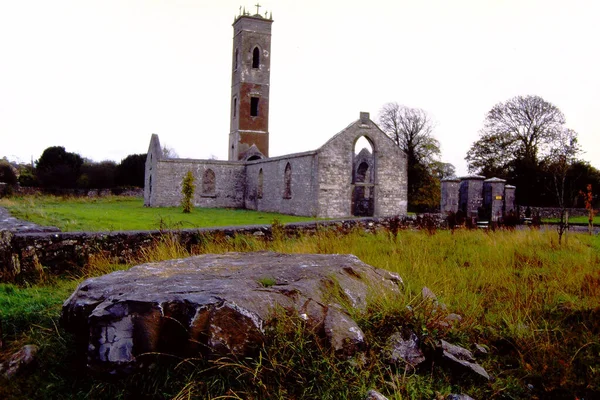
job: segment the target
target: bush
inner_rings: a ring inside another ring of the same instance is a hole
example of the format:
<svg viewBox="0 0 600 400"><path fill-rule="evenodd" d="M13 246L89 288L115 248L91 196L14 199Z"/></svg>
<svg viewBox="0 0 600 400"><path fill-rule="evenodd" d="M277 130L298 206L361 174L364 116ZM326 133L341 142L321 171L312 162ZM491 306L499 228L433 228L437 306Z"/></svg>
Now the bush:
<svg viewBox="0 0 600 400"><path fill-rule="evenodd" d="M194 183L195 179L191 171L188 171L184 178L182 182L182 187L181 191L183 195L183 198L181 203L183 208L183 213L190 213L193 205L192 202L195 190L195 185Z"/></svg>

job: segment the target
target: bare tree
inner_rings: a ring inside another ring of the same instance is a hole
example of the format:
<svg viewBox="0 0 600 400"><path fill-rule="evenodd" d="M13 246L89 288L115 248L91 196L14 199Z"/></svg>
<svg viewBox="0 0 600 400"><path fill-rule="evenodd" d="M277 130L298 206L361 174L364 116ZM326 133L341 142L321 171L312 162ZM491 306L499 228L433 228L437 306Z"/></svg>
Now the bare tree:
<svg viewBox="0 0 600 400"><path fill-rule="evenodd" d="M387 103L381 109L379 115L379 124L382 130L406 153L407 159L408 191L408 206L410 211L424 211L439 203L435 203L435 196L439 196L439 190L435 189L439 184L433 174L432 163L436 162L441 153L439 143L432 135L434 125L428 114L422 109L411 108L395 103Z"/></svg>
<svg viewBox="0 0 600 400"><path fill-rule="evenodd" d="M517 96L503 103L496 104L487 114L484 127L480 132L481 136L479 140L472 145L465 158L468 163L470 172L482 172L487 170L506 171L516 158L536 165L540 154L547 154L565 122L565 118L562 112L554 105L537 96L529 96Z"/></svg>
<svg viewBox="0 0 600 400"><path fill-rule="evenodd" d="M577 160L577 156L581 151L578 141L576 132L571 129L561 129L555 136L552 148L547 156L545 161L548 165L548 169L551 174L553 191L556 197L557 203L560 209L560 217L559 224L557 228L559 237L559 244L561 244L562 237L568 228L568 222L566 216L566 195L565 197L567 175L571 167Z"/></svg>
<svg viewBox="0 0 600 400"><path fill-rule="evenodd" d="M386 134L395 141L398 146L406 152L409 164L412 162L428 165L441 154L439 141L432 136L434 126L433 122L429 116L424 110L416 108L410 108L394 102L385 104L380 111L379 116L379 125Z"/></svg>
<svg viewBox="0 0 600 400"><path fill-rule="evenodd" d="M162 148L162 154L164 158L177 158L179 157L176 151L171 147L165 144Z"/></svg>

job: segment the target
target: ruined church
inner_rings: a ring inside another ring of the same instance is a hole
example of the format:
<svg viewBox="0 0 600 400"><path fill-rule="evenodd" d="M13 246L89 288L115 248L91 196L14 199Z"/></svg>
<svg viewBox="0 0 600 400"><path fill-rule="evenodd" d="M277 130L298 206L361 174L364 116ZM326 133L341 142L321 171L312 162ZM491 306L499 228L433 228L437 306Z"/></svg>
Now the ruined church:
<svg viewBox="0 0 600 400"><path fill-rule="evenodd" d="M153 207L178 206L182 200L181 187L184 176L191 170L197 186L192 203L197 207L216 207L239 208L287 214L328 218L340 218L352 216L378 216L405 215L407 208L407 163L405 153L369 118L369 113L361 112L358 119L336 134L317 150L269 158L269 96L272 17L242 13L233 22L234 31L232 59L231 104L228 161L164 158L158 136L152 135L146 161L144 196L144 205Z"/></svg>

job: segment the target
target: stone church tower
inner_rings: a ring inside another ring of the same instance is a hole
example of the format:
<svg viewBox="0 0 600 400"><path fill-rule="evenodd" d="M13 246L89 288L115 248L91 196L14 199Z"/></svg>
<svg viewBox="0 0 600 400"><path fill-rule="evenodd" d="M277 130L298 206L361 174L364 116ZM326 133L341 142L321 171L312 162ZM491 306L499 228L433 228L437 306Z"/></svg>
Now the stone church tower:
<svg viewBox="0 0 600 400"><path fill-rule="evenodd" d="M266 158L269 154L269 132L268 127L269 105L271 33L272 18L263 17L257 13L251 16L244 12L236 18L233 24L234 31L233 46L231 105L229 147L229 160L234 161L241 160L245 161Z"/></svg>

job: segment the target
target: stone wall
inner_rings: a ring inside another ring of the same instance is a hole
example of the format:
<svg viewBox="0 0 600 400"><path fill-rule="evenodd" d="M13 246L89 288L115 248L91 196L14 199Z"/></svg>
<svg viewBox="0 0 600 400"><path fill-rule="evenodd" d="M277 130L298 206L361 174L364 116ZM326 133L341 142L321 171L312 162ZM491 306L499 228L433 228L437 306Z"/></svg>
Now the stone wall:
<svg viewBox="0 0 600 400"><path fill-rule="evenodd" d="M560 218L561 208L541 207L530 207L531 216L538 215L543 219L552 218ZM589 215L589 211L584 208L568 208L569 216L570 217L584 216L586 217ZM525 214L528 207L526 206L519 206L518 209L520 218L525 218Z"/></svg>
<svg viewBox="0 0 600 400"><path fill-rule="evenodd" d="M214 160L164 159L156 163L152 176L152 206L162 207L179 205L182 199L181 186L184 177L190 170L195 178L196 188L193 201L195 207L211 207L244 208L245 178L245 168L244 163ZM214 175L213 183L209 184L207 180L209 169Z"/></svg>
<svg viewBox="0 0 600 400"><path fill-rule="evenodd" d="M483 182L486 177L474 175L462 178L459 189L459 198L460 200L459 209L463 210L468 218L477 218L479 208L483 206Z"/></svg>
<svg viewBox="0 0 600 400"><path fill-rule="evenodd" d="M115 258L120 262L129 262L137 256L141 250L155 244L166 235L172 235L174 239L188 249L211 237L231 237L245 234L268 238L271 236L271 224L234 227L190 229L168 231L87 232L25 233L16 233L6 230L0 231L0 282L19 281L32 281L40 278L42 274L76 273L87 264L92 255L103 255L110 258ZM362 218L347 220L336 220L287 224L284 227L285 234L289 236L314 233L321 229L336 229L344 232L354 228L359 228L371 231L390 227L390 223L394 223L394 218ZM411 220L403 220L399 223L404 225L409 224Z"/></svg>
<svg viewBox="0 0 600 400"><path fill-rule="evenodd" d="M353 169L354 145L362 135L369 141L372 147L375 160L374 164L375 194L374 216L399 215L405 215L407 207L407 187L406 156L402 150L370 120L368 113L361 113L361 119L352 124L332 138L318 150L318 172L319 193L318 202L319 216L334 218L346 217L352 214L352 194L354 185L352 181Z"/></svg>
<svg viewBox="0 0 600 400"><path fill-rule="evenodd" d="M296 215L313 216L329 218L343 218L353 215L353 196L356 186L368 187L368 193L372 199L372 216L405 215L407 206L407 185L406 156L402 150L370 120L368 113L361 113L360 118L315 151L251 161L234 161L175 159L163 158L158 135L152 135L147 158L144 195L144 204L153 207L178 206L181 200L181 183L187 171L192 171L196 179L197 188L194 205L198 207L219 207L242 208ZM353 168L355 153L355 144L360 137L365 137L371 144L373 151L373 160L370 173L371 182L353 182ZM212 176L214 188L207 193L204 189L208 169ZM258 182L262 168L262 187Z"/></svg>
<svg viewBox="0 0 600 400"><path fill-rule="evenodd" d="M317 198L317 185L315 173L317 160L317 152L313 151L268 159L248 162L246 168L246 181L245 208L254 210L280 213L293 215L316 216L317 212L316 202ZM286 168L289 163L289 190L286 194ZM262 191L259 187L259 178L262 170Z"/></svg>

